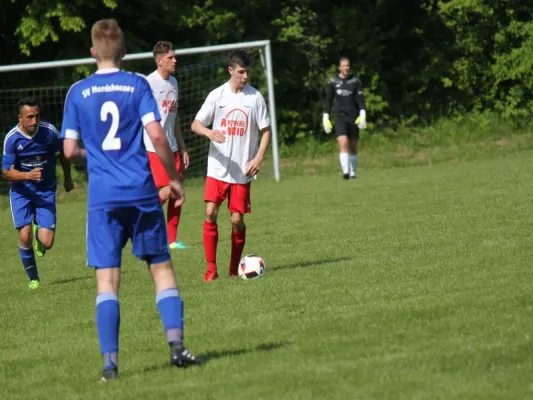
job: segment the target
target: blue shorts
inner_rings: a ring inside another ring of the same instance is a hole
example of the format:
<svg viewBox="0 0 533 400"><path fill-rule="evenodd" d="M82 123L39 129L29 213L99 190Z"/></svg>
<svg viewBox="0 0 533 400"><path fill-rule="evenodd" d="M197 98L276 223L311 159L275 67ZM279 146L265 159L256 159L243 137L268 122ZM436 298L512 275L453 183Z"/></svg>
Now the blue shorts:
<svg viewBox="0 0 533 400"><path fill-rule="evenodd" d="M13 191L9 191L11 211L15 228L19 229L27 225L31 225L34 219L38 226L53 231L56 227L56 201L55 192L48 192L41 194L23 194Z"/></svg>
<svg viewBox="0 0 533 400"><path fill-rule="evenodd" d="M132 242L132 253L138 258L150 264L163 262L170 259L168 244L166 222L162 208L159 202L152 205L142 206L134 206L89 210L87 216L87 265L91 267L100 268L121 267L122 249L130 238Z"/></svg>

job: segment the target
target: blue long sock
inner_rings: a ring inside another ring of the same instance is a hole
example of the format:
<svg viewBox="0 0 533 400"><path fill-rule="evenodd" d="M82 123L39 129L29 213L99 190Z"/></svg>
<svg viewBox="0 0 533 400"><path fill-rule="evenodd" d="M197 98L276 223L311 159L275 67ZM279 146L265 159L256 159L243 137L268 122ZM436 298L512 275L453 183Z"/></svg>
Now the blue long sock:
<svg viewBox="0 0 533 400"><path fill-rule="evenodd" d="M158 293L156 297L157 305L163 325L168 344L181 343L183 340L183 303L176 288L172 288L170 289L166 289Z"/></svg>
<svg viewBox="0 0 533 400"><path fill-rule="evenodd" d="M19 245L19 251L22 262L29 279L32 280L39 280L38 270L37 267L33 247L28 248L24 248Z"/></svg>
<svg viewBox="0 0 533 400"><path fill-rule="evenodd" d="M117 293L99 293L96 298L96 322L101 352L104 360L104 369L113 368L118 364L118 348L120 320L120 308Z"/></svg>

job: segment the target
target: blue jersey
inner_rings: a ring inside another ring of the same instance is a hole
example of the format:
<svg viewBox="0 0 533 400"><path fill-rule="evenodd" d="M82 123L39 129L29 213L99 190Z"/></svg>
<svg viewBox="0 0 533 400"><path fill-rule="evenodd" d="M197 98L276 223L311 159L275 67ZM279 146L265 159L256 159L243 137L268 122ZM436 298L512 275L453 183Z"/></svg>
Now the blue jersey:
<svg viewBox="0 0 533 400"><path fill-rule="evenodd" d="M81 139L87 152L87 162L89 186L88 193L88 209L123 207L134 204L151 204L158 201L158 195L150 169L147 153L143 140L143 127L151 121L160 121L160 114L148 82L143 76L115 69L100 70L93 75L74 84L67 94L61 134L61 138Z"/></svg>
<svg viewBox="0 0 533 400"><path fill-rule="evenodd" d="M56 190L56 158L62 150L62 142L59 137L59 131L51 124L44 121L40 121L38 129L34 135L30 136L23 132L16 126L8 132L4 140L2 163L2 168L7 170L11 169L15 169L22 172L28 172L38 167L42 168L42 178L39 182L27 181L11 182L11 190L19 194L24 195L47 193L52 192Z"/></svg>

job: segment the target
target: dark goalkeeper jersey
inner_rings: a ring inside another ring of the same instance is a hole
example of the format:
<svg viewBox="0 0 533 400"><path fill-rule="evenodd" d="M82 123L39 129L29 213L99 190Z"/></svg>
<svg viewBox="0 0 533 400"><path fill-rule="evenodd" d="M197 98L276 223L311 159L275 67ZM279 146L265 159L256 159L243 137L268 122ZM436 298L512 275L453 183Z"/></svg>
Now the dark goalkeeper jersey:
<svg viewBox="0 0 533 400"><path fill-rule="evenodd" d="M351 75L345 79L335 76L328 81L324 105L325 113L331 114L333 99L335 99L335 105L334 109L336 117L340 117L349 119L355 121L359 115L359 111L365 108L365 101L362 88L362 82L357 76Z"/></svg>

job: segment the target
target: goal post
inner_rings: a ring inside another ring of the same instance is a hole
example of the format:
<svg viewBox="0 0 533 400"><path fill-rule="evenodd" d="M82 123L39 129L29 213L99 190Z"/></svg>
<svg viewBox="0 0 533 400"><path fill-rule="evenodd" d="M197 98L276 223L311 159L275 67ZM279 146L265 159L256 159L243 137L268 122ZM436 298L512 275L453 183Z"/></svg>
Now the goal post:
<svg viewBox="0 0 533 400"><path fill-rule="evenodd" d="M280 180L279 150L271 46L270 40L255 41L179 49L174 49L178 60L176 75L178 80L179 94L178 114L185 142L191 155L191 166L184 174L192 177L205 175L205 168L207 161L208 141L192 133L189 128L196 114L209 92L224 83L228 79L225 61L230 51L239 49L246 50L253 60L249 82L265 95L271 121L272 138L270 143L272 156L273 176L276 181ZM43 119L48 120L60 129L64 100L69 87L78 79L95 71L95 60L91 57L66 60L39 62L0 66L0 73L5 80L0 89L0 138L4 137L8 130L16 124L16 103L19 98L29 95L33 95L39 98L42 106L41 114ZM147 75L156 69L152 52L129 53L123 58L122 69ZM60 69L59 74L50 74L37 85L25 87L24 78L20 75L43 69ZM56 75L62 75L61 83L57 81ZM85 70L80 74L80 68Z"/></svg>

